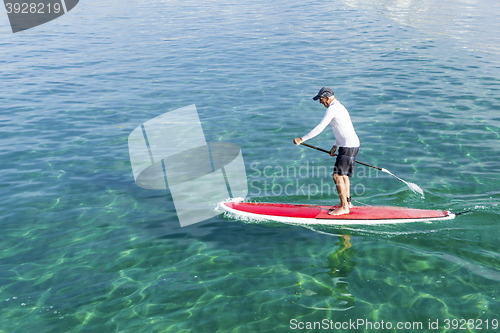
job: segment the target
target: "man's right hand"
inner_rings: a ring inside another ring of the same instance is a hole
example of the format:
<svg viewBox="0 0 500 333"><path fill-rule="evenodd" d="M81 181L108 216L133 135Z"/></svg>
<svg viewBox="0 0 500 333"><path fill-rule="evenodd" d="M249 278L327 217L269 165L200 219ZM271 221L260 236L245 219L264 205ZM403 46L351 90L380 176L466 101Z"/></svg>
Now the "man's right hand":
<svg viewBox="0 0 500 333"><path fill-rule="evenodd" d="M335 156L335 153L337 149L337 146L334 145L331 149L330 152L330 156Z"/></svg>

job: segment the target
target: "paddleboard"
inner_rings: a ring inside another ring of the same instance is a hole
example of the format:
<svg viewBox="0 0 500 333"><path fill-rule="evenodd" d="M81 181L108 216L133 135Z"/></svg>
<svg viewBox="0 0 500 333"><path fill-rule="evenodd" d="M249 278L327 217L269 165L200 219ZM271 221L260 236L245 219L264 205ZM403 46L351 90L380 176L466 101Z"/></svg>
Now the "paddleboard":
<svg viewBox="0 0 500 333"><path fill-rule="evenodd" d="M404 223L422 221L427 221L446 220L453 219L456 215L443 210L429 210L387 206L357 206L350 209L350 213L336 216L328 214L332 206L268 203L236 202L226 202L219 205L223 210L238 216L260 220L266 220L291 223L320 224L326 225L337 224L347 225L358 224L383 224Z"/></svg>

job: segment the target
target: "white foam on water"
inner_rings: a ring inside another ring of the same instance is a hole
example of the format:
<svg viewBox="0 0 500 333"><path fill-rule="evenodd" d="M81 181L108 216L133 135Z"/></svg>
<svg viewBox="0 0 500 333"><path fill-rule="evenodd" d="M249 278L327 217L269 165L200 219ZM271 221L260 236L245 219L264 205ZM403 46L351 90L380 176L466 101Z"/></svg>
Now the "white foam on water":
<svg viewBox="0 0 500 333"><path fill-rule="evenodd" d="M271 222L275 222L264 218L260 219L255 217L249 217L236 214L233 213L228 211L221 207L225 203L231 202L234 203L246 202L246 199L241 197L236 197L238 198L229 198L220 202L216 204L214 210L218 213L229 219L236 220L245 223L254 223Z"/></svg>

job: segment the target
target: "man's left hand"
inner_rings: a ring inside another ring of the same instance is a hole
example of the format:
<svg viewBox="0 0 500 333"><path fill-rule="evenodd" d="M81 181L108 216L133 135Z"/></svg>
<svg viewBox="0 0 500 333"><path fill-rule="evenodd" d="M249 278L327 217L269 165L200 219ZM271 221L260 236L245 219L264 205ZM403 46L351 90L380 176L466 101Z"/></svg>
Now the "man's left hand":
<svg viewBox="0 0 500 333"><path fill-rule="evenodd" d="M295 138L293 142L295 145L299 145L304 141L300 138Z"/></svg>

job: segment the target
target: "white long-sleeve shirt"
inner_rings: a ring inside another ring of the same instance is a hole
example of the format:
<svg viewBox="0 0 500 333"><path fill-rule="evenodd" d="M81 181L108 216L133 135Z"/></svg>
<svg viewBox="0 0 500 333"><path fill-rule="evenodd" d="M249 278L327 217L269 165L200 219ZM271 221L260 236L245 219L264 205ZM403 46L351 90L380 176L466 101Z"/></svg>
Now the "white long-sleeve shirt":
<svg viewBox="0 0 500 333"><path fill-rule="evenodd" d="M351 119L347 110L336 98L328 107L322 120L317 126L302 138L303 141L309 140L322 132L329 123L331 125L336 141L335 146L342 147L350 147L352 148L360 146L360 142L352 124Z"/></svg>

